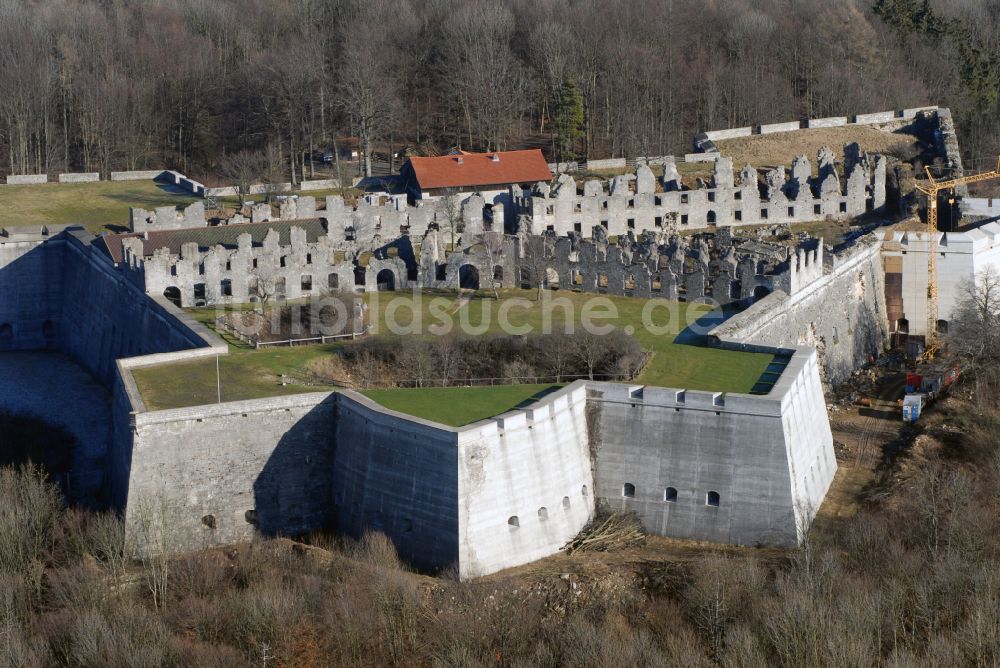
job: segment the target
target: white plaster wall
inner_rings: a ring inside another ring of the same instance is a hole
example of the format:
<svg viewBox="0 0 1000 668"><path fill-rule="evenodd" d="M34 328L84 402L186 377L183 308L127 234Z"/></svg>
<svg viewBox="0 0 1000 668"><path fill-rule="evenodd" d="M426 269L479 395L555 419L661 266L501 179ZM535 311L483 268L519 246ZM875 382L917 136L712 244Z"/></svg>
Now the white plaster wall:
<svg viewBox="0 0 1000 668"><path fill-rule="evenodd" d="M586 411L586 384L578 381L526 409L472 425L459 431L459 519L460 571L463 578L481 575L533 561L556 552L585 526L593 514L594 483L590 457ZM518 528L507 524L511 516L518 517ZM538 513L543 507L548 519Z"/></svg>
<svg viewBox="0 0 1000 668"><path fill-rule="evenodd" d="M781 381L790 380L782 399L782 422L798 536L801 541L821 504L837 470L832 438L820 378L816 351L802 349L785 370Z"/></svg>

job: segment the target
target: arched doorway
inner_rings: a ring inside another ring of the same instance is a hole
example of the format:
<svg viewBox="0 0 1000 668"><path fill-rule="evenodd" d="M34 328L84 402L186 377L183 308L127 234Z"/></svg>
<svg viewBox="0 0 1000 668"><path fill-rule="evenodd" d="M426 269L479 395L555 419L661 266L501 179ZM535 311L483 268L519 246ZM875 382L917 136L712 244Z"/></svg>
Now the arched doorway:
<svg viewBox="0 0 1000 668"><path fill-rule="evenodd" d="M181 294L180 289L174 286L170 286L165 289L163 295L167 299L175 305L175 306L180 307L181 305Z"/></svg>
<svg viewBox="0 0 1000 668"><path fill-rule="evenodd" d="M753 293L753 299L756 301L762 299L771 293L770 287L762 286L755 286Z"/></svg>
<svg viewBox="0 0 1000 668"><path fill-rule="evenodd" d="M478 269L473 265L467 264L461 266L459 272L459 285L461 289L478 290L480 287L480 281Z"/></svg>
<svg viewBox="0 0 1000 668"><path fill-rule="evenodd" d="M707 224L713 225L717 223L716 212L713 210L709 210L707 214Z"/></svg>
<svg viewBox="0 0 1000 668"><path fill-rule="evenodd" d="M383 269L377 274L376 281L378 291L395 291L395 276L391 269Z"/></svg>

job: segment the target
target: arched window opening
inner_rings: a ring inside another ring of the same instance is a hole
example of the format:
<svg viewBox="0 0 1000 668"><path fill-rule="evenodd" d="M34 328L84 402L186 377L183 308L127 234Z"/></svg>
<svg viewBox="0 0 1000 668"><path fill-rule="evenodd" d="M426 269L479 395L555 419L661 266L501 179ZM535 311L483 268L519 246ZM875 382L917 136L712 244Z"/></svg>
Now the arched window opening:
<svg viewBox="0 0 1000 668"><path fill-rule="evenodd" d="M720 507L720 496L718 492L714 491L709 491L706 496L706 505L714 507Z"/></svg>
<svg viewBox="0 0 1000 668"><path fill-rule="evenodd" d="M459 270L459 286L461 289L474 290L478 290L480 286L479 272L475 265L467 264L461 266Z"/></svg>
<svg viewBox="0 0 1000 668"><path fill-rule="evenodd" d="M395 274L389 269L383 269L377 274L376 281L378 291L395 291Z"/></svg>
<svg viewBox="0 0 1000 668"><path fill-rule="evenodd" d="M635 494L635 488L634 484L630 483L625 483L623 486L622 496L626 498L634 498Z"/></svg>
<svg viewBox="0 0 1000 668"><path fill-rule="evenodd" d="M181 293L179 288L174 286L170 286L165 289L163 294L165 298L174 304L175 306L180 307L181 305Z"/></svg>
<svg viewBox="0 0 1000 668"><path fill-rule="evenodd" d="M571 504L570 499L568 496L564 496L562 502L563 508L567 510L570 509Z"/></svg>
<svg viewBox="0 0 1000 668"><path fill-rule="evenodd" d="M211 529L216 529L216 519L214 515L209 514L202 517L201 520L202 524Z"/></svg>
<svg viewBox="0 0 1000 668"><path fill-rule="evenodd" d="M673 487L666 487L664 494L664 502L676 502L678 495L677 489Z"/></svg>
<svg viewBox="0 0 1000 668"><path fill-rule="evenodd" d="M508 522L507 522L510 527L515 528L519 528L519 520L517 516L513 516L509 517Z"/></svg>
<svg viewBox="0 0 1000 668"><path fill-rule="evenodd" d="M540 507L538 510L538 516L540 521L546 521L548 518L548 512L546 507Z"/></svg>

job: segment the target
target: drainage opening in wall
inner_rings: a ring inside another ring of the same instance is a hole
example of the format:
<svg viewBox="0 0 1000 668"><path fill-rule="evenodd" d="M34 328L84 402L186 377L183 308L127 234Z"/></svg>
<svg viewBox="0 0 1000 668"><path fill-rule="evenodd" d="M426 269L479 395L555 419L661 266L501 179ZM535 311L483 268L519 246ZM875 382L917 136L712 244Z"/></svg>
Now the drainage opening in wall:
<svg viewBox="0 0 1000 668"><path fill-rule="evenodd" d="M202 524L211 529L216 529L216 519L214 515L209 514L202 517L201 520Z"/></svg>
<svg viewBox="0 0 1000 668"><path fill-rule="evenodd" d="M508 520L508 525L512 528L519 528L519 520L517 516L511 516Z"/></svg>
<svg viewBox="0 0 1000 668"><path fill-rule="evenodd" d="M714 507L720 507L720 496L717 492L713 491L709 491L706 496L706 505Z"/></svg>

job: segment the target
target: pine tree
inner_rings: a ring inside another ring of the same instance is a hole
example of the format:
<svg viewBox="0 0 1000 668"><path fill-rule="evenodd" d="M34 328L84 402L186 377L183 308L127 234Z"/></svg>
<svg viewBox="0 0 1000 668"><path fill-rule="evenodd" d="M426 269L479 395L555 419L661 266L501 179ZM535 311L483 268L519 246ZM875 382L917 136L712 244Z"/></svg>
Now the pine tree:
<svg viewBox="0 0 1000 668"><path fill-rule="evenodd" d="M577 139L582 135L582 127L584 123L584 114L583 97L577 85L567 77L558 91L558 98L554 104L553 125L559 141L560 160L573 159L577 157L574 151Z"/></svg>

